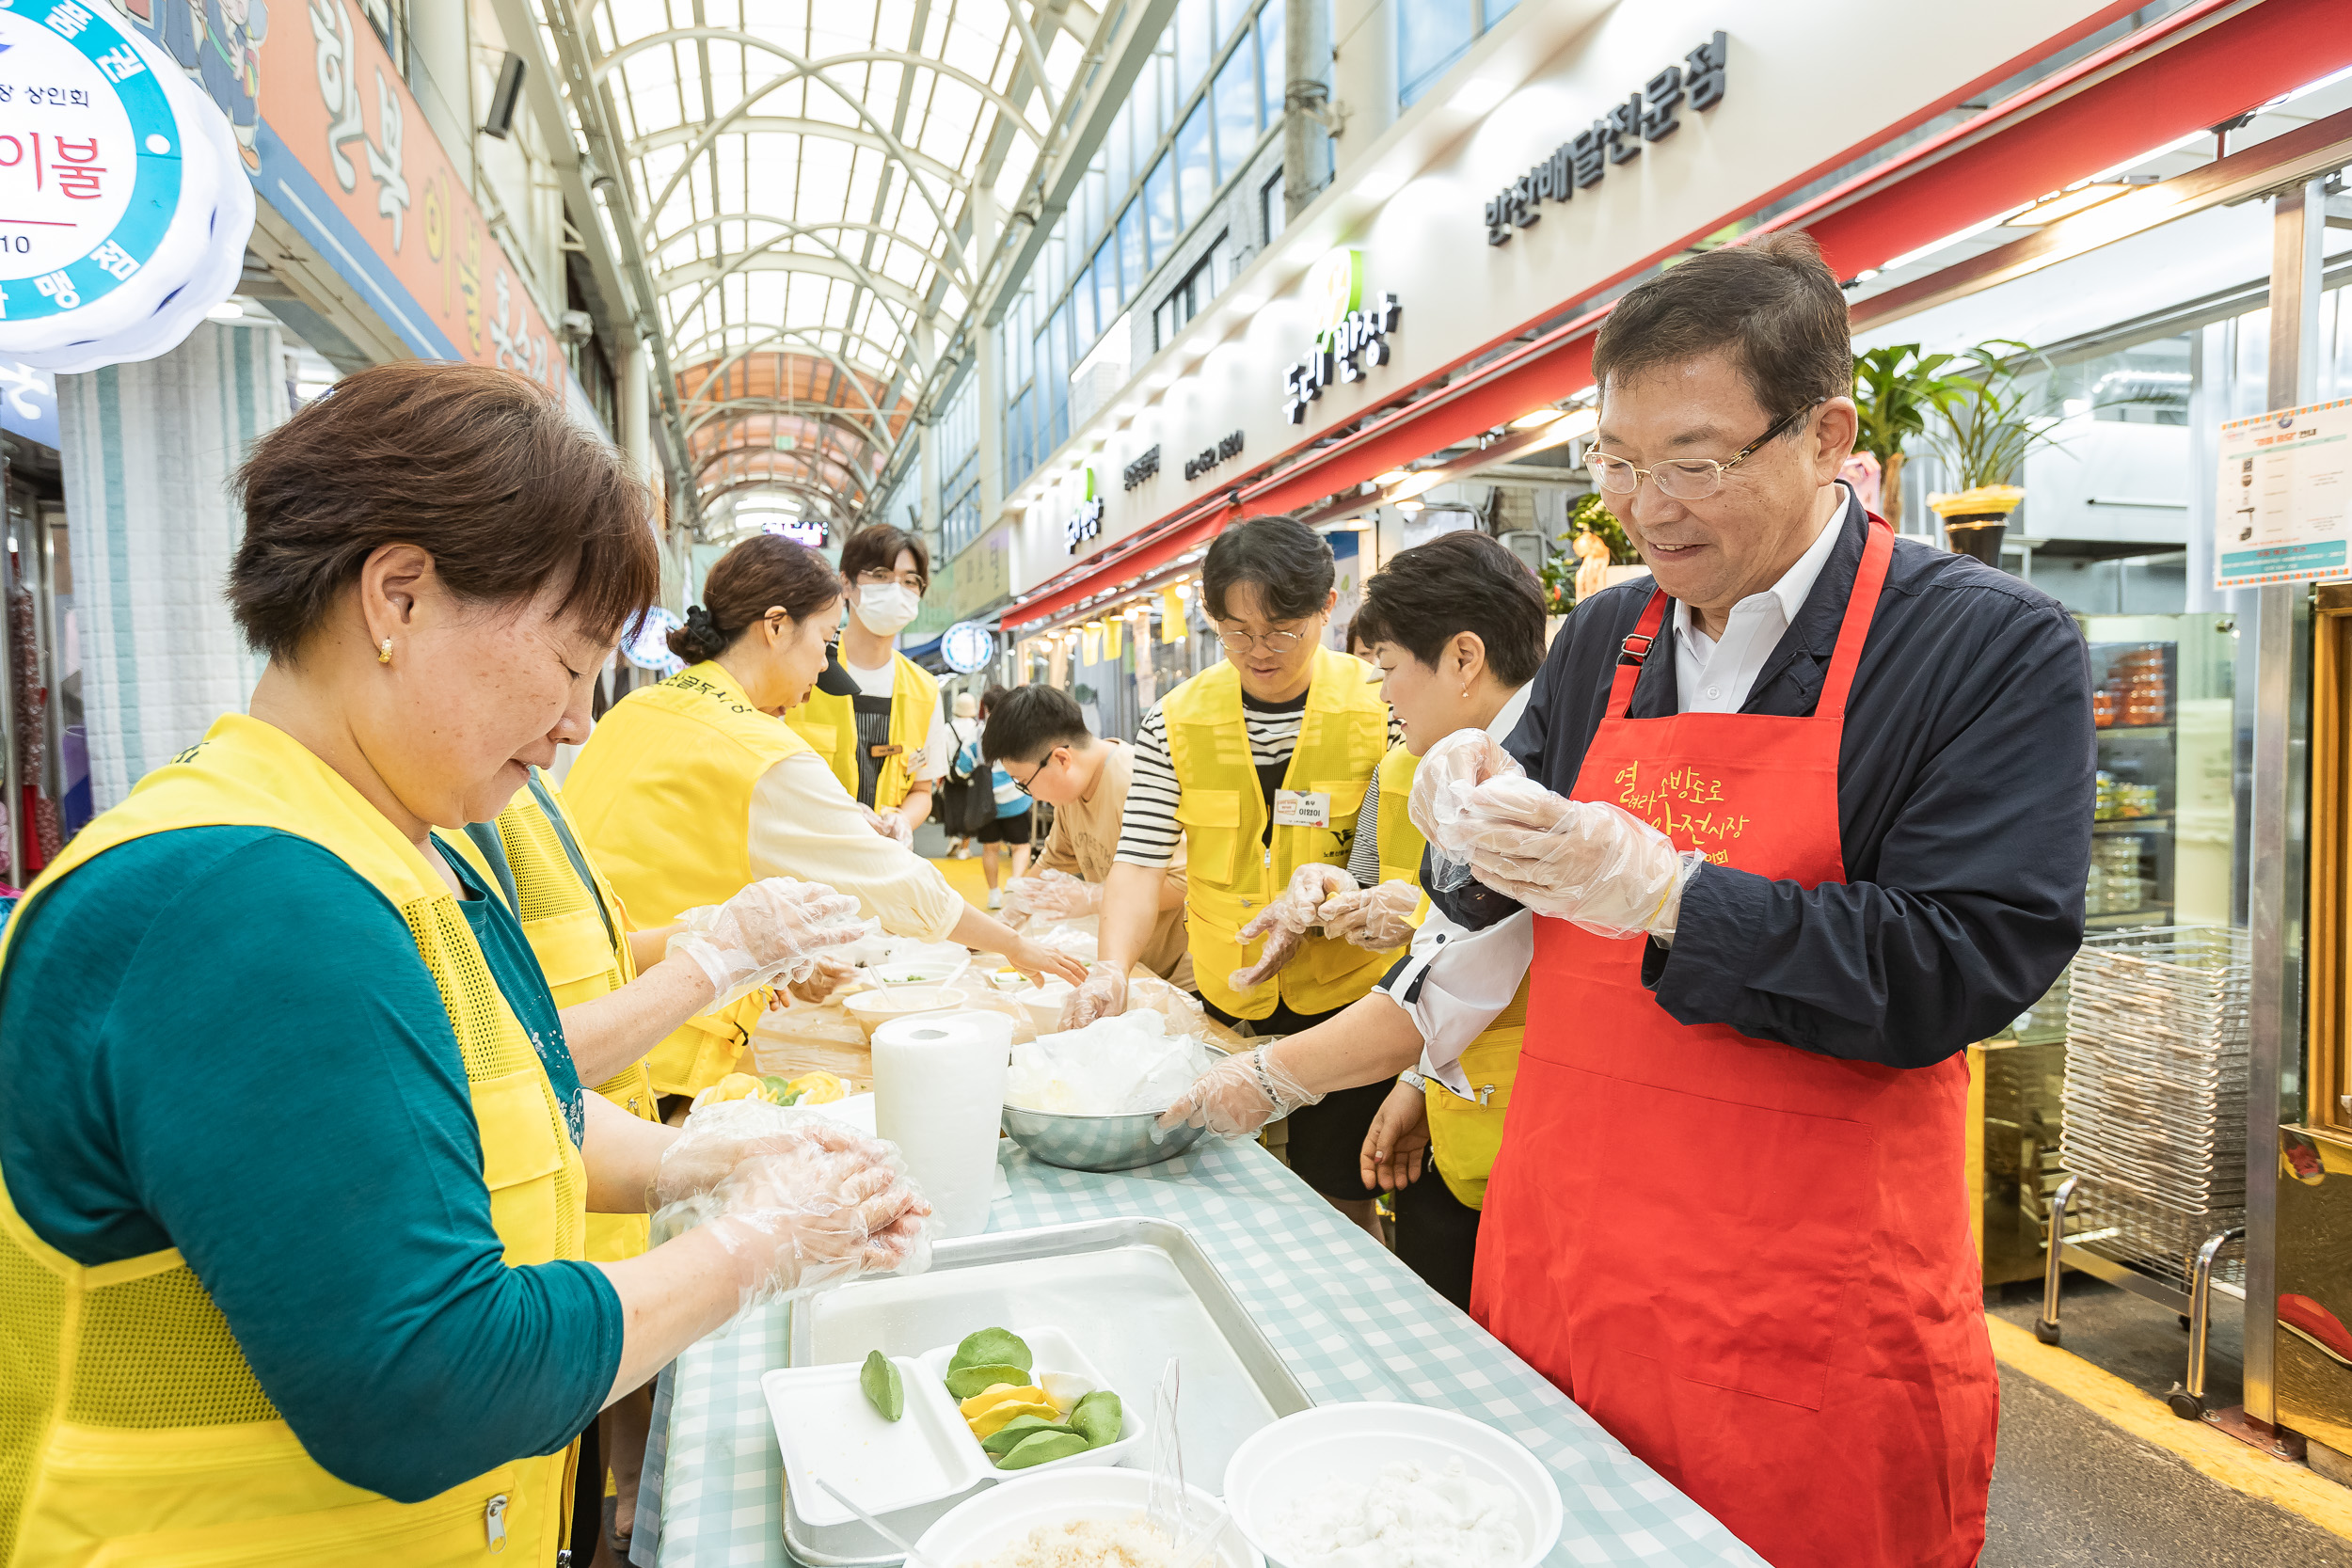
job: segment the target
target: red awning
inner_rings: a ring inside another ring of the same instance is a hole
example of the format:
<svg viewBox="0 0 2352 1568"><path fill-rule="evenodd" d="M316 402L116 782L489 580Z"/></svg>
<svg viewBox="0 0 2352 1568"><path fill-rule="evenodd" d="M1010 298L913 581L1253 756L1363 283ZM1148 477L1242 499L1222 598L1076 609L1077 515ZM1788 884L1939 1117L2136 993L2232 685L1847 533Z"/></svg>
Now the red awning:
<svg viewBox="0 0 2352 1568"><path fill-rule="evenodd" d="M1174 522L1098 565L1074 581L1005 611L1001 623L1007 632L1051 619L1085 599L1116 585L1152 574L1212 538L1229 518L1239 515L1220 495L1178 515Z"/></svg>

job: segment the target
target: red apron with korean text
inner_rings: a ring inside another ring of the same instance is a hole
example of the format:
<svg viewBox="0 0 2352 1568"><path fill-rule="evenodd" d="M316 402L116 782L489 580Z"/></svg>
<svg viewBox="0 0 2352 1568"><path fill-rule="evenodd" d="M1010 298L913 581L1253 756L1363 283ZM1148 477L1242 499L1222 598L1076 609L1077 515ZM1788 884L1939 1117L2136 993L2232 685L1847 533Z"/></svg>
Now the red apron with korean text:
<svg viewBox="0 0 2352 1568"><path fill-rule="evenodd" d="M1640 981L1645 941L1602 939L1557 918L1537 919L1526 1040L1477 1245L1472 1315L1630 1449L1777 1568L1966 1568L1980 1553L1998 1398L1968 1216L1963 1160L1967 1070L1961 1055L1920 1070L1851 1062L1670 1018ZM1836 793L1839 744L1848 694L1892 555L1890 533L1874 518L1817 712L1810 717L1691 713L1644 721L1626 717L1641 660L1660 635L1668 600L1655 593L1615 671L1610 700L1572 796L1618 804L1721 863L1806 888L1844 879Z"/></svg>

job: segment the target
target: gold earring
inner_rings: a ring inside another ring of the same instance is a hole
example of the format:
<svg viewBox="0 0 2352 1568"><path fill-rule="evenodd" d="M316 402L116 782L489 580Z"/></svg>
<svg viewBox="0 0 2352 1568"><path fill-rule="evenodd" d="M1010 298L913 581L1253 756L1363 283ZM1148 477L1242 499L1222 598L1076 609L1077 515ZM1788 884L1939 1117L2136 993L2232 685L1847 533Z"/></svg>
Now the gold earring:
<svg viewBox="0 0 2352 1568"><path fill-rule="evenodd" d="M377 661L380 665L388 665L391 662L393 646L392 639L387 637L382 642L378 651Z"/></svg>

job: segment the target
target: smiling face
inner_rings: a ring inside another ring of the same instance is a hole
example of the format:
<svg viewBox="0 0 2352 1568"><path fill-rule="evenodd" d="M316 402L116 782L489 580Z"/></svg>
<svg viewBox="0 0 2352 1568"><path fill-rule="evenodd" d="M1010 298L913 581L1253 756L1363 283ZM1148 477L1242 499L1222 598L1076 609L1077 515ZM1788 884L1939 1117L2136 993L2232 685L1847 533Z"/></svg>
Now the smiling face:
<svg viewBox="0 0 2352 1568"><path fill-rule="evenodd" d="M1246 581L1233 584L1224 594L1225 615L1215 623L1227 657L1236 666L1244 691L1263 702L1287 702L1303 693L1311 681L1314 657L1337 594L1329 594L1320 611L1301 619L1272 620L1265 615L1263 600L1257 584Z"/></svg>
<svg viewBox="0 0 2352 1568"><path fill-rule="evenodd" d="M1436 741L1462 728L1485 726L1487 707L1480 694L1488 682L1483 641L1476 633L1460 632L1440 648L1437 666L1422 663L1407 647L1384 641L1374 643L1371 653L1381 676L1381 694L1398 722L1409 754L1422 756Z"/></svg>
<svg viewBox="0 0 2352 1568"><path fill-rule="evenodd" d="M1633 494L1604 496L1665 593L1716 618L1726 614L1740 599L1770 588L1811 544L1829 514L1836 473L1851 450L1857 425L1853 403L1834 397L1724 474L1720 490L1700 500L1678 500L1662 494L1654 479L1643 479ZM1726 462L1791 411L1762 406L1731 356L1720 351L1622 378L1613 374L1604 389L1597 450L1644 468L1678 458Z"/></svg>

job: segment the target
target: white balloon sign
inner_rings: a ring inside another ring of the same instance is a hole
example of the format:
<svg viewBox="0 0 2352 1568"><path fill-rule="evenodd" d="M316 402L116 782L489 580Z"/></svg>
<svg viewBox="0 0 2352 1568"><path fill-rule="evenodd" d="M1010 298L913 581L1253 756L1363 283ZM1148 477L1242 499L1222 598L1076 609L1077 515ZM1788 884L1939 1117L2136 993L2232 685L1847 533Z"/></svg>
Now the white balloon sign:
<svg viewBox="0 0 2352 1568"><path fill-rule="evenodd" d="M0 357L63 373L150 358L179 345L209 309L235 292L255 202L227 118L178 66L94 0L61 0L35 12L0 8L0 56L8 68L0 87Z"/></svg>

